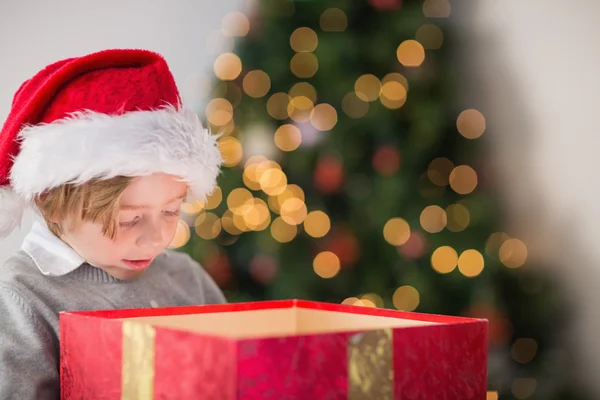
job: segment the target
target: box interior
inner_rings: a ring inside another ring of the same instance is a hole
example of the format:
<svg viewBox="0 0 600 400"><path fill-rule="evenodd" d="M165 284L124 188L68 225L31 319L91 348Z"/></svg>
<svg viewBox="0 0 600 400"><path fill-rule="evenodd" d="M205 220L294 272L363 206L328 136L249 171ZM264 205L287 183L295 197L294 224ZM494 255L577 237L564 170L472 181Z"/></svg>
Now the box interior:
<svg viewBox="0 0 600 400"><path fill-rule="evenodd" d="M366 330L384 328L397 328L432 325L436 322L411 320L378 316L309 309L297 307L292 308L213 313L131 318L127 319L160 327L173 328L200 333L229 337L239 339L255 337L270 337Z"/></svg>

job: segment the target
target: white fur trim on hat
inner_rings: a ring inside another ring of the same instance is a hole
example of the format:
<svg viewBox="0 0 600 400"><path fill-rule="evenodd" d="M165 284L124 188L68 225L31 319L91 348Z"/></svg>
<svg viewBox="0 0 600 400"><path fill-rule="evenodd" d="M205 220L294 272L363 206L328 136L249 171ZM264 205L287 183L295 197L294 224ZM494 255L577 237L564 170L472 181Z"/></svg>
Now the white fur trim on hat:
<svg viewBox="0 0 600 400"><path fill-rule="evenodd" d="M15 157L10 176L11 187L17 195L26 201L31 201L35 195L54 187L67 183L78 184L94 179L106 179L118 176L143 176L160 172L178 176L189 185L188 200L204 199L215 187L222 160L217 144L217 137L203 128L196 114L191 111L170 106L150 111L137 111L114 116L88 111L73 113L69 117L51 123L24 127L20 134L21 152Z"/></svg>
<svg viewBox="0 0 600 400"><path fill-rule="evenodd" d="M23 212L27 207L26 202L20 197L9 187L5 186L6 187L0 187L0 203L2 206L0 209L0 236L3 237L10 233L16 228L20 226L22 220Z"/></svg>

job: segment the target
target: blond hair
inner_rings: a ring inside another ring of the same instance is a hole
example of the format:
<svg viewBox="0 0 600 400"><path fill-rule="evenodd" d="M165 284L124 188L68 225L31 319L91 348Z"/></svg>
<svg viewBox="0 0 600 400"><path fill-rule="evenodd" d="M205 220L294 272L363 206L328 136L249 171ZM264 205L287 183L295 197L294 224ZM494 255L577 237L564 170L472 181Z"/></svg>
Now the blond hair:
<svg viewBox="0 0 600 400"><path fill-rule="evenodd" d="M70 230L79 222L101 223L102 227L102 234L114 240L116 236L118 225L119 201L124 191L133 178L120 176L104 180L93 180L80 184L65 184L48 190L37 196L36 202L49 228L55 235L60 236L64 233L64 221L73 216Z"/></svg>

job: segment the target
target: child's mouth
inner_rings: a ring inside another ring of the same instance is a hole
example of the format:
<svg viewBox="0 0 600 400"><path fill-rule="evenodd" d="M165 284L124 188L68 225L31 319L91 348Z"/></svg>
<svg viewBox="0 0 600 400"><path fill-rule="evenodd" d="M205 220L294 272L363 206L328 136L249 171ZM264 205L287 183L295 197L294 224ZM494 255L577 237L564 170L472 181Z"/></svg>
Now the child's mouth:
<svg viewBox="0 0 600 400"><path fill-rule="evenodd" d="M133 260L129 260L123 259L122 261L131 268L137 270L145 269L146 268L151 264L152 260L152 259Z"/></svg>

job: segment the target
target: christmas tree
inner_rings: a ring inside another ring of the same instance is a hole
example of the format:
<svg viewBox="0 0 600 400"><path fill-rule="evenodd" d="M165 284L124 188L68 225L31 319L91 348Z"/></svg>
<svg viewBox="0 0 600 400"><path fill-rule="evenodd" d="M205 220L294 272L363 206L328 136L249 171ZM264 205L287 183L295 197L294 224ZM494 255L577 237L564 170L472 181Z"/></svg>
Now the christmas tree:
<svg viewBox="0 0 600 400"><path fill-rule="evenodd" d="M447 21L451 11L447 0L326 0L317 1L263 0L250 3L248 10L229 14L223 22L223 33L235 44L218 56L214 63L215 85L205 109L199 111L212 131L221 133L220 144L226 164L217 189L205 203L188 204L174 246L186 251L203 264L232 301L297 298L433 313L482 317L490 320L490 361L489 398L549 399L576 398L563 378L553 350L560 319L551 284L536 274L527 258L527 244L503 231L502 214L480 138L485 132L485 118L474 105L460 109L460 92L451 63L455 44Z"/></svg>

